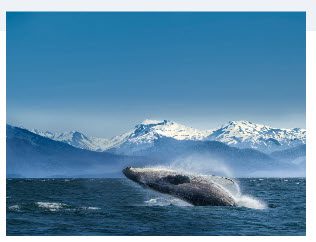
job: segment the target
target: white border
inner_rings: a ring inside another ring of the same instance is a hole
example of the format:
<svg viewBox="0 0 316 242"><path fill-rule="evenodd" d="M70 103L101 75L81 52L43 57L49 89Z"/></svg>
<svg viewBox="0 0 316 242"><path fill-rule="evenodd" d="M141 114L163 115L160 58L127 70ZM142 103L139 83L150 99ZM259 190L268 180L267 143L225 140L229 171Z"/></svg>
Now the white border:
<svg viewBox="0 0 316 242"><path fill-rule="evenodd" d="M316 211L314 207L316 206L315 186L316 178L315 176L316 168L315 162L313 158L316 157L316 142L316 112L312 112L316 102L316 63L316 5L314 1L308 0L287 1L281 0L243 0L239 1L235 0L225 0L219 1L211 0L207 1L199 0L192 1L184 0L159 0L161 1L147 0L136 1L128 0L116 0L112 2L107 1L95 0L86 1L82 0L56 0L52 1L44 0L41 1L31 0L22 1L18 0L1 0L0 5L0 99L0 154L1 159L0 169L1 175L0 196L1 208L0 212L1 220L1 238L10 241L16 240L25 241L38 241L44 239L48 241L59 239L60 237L34 237L29 236L19 237L5 237L6 233L6 223L5 219L6 215L6 200L5 196L6 191L5 146L6 104L6 48L5 11L307 11L307 78L306 82L307 90L307 159L307 218L306 237L294 237L284 236L280 237L270 236L269 237L259 236L255 238L258 241L282 240L293 241L298 241L316 239ZM220 237L173 237L169 236L161 237L142 237L134 236L127 239L138 241L144 241L149 239L155 241L159 241L163 239L170 239L180 241L191 239L225 241L229 240L240 241L244 241L245 237L224 236ZM84 236L80 237L67 236L69 237L61 237L63 241L84 240L88 239ZM106 237L107 240L119 241L127 237ZM89 237L89 240L102 241L105 237Z"/></svg>
<svg viewBox="0 0 316 242"><path fill-rule="evenodd" d="M112 1L106 0L42 0L36 0L1 0L0 3L1 14L5 11L307 11L307 31L316 30L316 4L314 0L232 0L116 0ZM5 19L3 16L0 20L0 28L1 30L5 29Z"/></svg>
<svg viewBox="0 0 316 242"><path fill-rule="evenodd" d="M306 40L306 95L307 96L306 103L307 137L306 178L306 206L307 236L310 238L316 239L316 216L316 212L315 208L316 202L315 190L316 184L315 174L316 170L316 166L314 161L316 156L316 136L315 138L316 130L316 113L313 109L315 106L316 100L315 90L316 92L316 31L307 31Z"/></svg>

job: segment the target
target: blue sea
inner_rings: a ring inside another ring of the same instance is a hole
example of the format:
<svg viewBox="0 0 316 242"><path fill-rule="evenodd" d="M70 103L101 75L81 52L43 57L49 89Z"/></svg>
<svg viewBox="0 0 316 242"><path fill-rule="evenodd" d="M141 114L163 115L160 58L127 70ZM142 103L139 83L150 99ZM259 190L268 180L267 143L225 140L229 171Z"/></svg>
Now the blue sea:
<svg viewBox="0 0 316 242"><path fill-rule="evenodd" d="M306 235L306 199L305 178L256 178L238 179L239 186L242 194L239 199L240 207L196 207L176 198L160 194L137 185L126 179L7 179L7 235Z"/></svg>

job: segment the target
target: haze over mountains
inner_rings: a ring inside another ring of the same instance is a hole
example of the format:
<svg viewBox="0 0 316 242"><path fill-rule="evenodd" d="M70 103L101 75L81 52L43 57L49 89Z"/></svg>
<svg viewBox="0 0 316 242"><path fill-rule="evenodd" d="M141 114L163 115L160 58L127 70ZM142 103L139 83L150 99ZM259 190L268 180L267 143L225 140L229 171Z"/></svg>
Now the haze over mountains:
<svg viewBox="0 0 316 242"><path fill-rule="evenodd" d="M281 129L257 124L247 121L231 121L217 129L209 130L199 130L171 121L145 120L126 133L114 137L110 139L93 137L88 136L76 131L61 133L55 133L47 131L27 130L7 125L7 173L16 176L32 177L36 176L99 176L103 177L112 176L120 176L120 170L127 165L167 165L199 172L207 172L214 174L236 176L283 176L305 176L306 130L297 128L291 129Z"/></svg>

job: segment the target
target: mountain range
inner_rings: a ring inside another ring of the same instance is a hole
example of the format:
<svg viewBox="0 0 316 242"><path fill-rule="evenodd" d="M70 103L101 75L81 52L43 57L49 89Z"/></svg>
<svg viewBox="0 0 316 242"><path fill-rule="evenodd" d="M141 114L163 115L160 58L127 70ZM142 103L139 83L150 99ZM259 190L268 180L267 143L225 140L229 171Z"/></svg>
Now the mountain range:
<svg viewBox="0 0 316 242"><path fill-rule="evenodd" d="M55 133L48 131L43 132L35 129L29 131L36 134L58 141L64 142L78 148L96 151L104 151L111 150L121 154L132 154L137 151L146 149L152 146L155 140L163 138L172 138L176 140L207 141L218 141L237 148L250 148L258 150L268 154L277 151L289 149L306 143L306 130L298 128L288 129L273 128L269 126L257 124L247 121L231 121L217 129L204 130L200 130L193 128L171 121L165 120L161 121L153 120L146 120L135 126L132 130L109 139L104 138L90 137L77 131L66 132L62 133Z"/></svg>
<svg viewBox="0 0 316 242"><path fill-rule="evenodd" d="M170 121L145 120L128 132L109 139L104 138L90 137L77 131L55 133L47 131L29 130L7 125L7 177L115 177L120 176L122 168L129 165L136 166L155 166L160 165L189 170L193 172L201 172L220 175L244 177L245 176L303 176L305 172L306 150L306 131L302 129L278 129L245 121L231 121L217 129L211 130L200 130Z"/></svg>

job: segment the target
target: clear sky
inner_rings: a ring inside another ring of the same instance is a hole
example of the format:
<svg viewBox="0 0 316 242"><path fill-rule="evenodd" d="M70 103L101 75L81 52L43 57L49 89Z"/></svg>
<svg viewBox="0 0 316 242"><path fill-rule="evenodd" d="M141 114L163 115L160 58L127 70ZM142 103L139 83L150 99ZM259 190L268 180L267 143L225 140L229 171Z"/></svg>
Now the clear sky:
<svg viewBox="0 0 316 242"><path fill-rule="evenodd" d="M119 134L130 129L145 118L173 120L196 128L205 129L214 128L230 120L247 120L277 127L305 127L305 77L305 13L7 13L7 122L14 125L57 131L78 130L94 136L108 137Z"/></svg>

